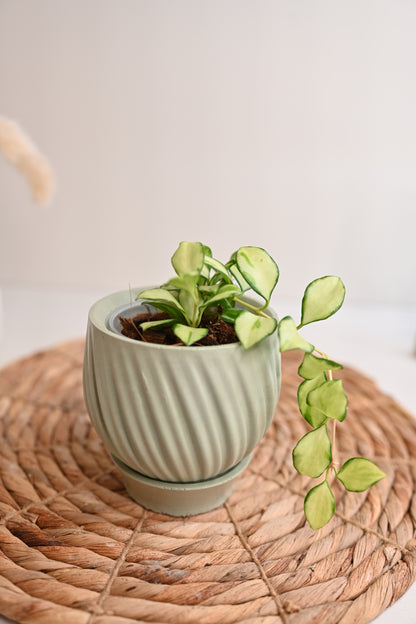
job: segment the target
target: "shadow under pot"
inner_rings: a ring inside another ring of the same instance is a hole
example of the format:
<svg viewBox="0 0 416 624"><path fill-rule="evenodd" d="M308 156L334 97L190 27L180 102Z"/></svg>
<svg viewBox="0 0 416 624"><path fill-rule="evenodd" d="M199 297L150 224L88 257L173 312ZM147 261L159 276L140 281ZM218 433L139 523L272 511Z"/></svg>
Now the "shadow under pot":
<svg viewBox="0 0 416 624"><path fill-rule="evenodd" d="M113 293L95 303L89 313L83 372L84 397L93 426L121 472L126 489L133 499L148 509L177 516L185 516L204 512L219 506L229 497L236 479L248 464L253 450L265 434L272 421L279 395L281 375L279 346L277 331L247 351L239 343L211 346L192 346L162 345L138 341L125 337L121 332L119 316L132 317L148 309L139 302L130 303L141 289Z"/></svg>

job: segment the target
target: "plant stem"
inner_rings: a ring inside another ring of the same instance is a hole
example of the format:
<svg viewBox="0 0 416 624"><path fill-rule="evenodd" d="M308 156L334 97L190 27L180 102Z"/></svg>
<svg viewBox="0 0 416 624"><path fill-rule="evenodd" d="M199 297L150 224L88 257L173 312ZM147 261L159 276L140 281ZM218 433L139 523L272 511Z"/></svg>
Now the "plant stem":
<svg viewBox="0 0 416 624"><path fill-rule="evenodd" d="M266 318L270 318L270 316L265 313L260 309L236 297L234 301L240 304L249 309Z"/></svg>
<svg viewBox="0 0 416 624"><path fill-rule="evenodd" d="M337 420L333 418L332 435L332 443L331 441L332 449L332 459L331 466L336 470L337 463L335 459L336 453L336 426ZM314 350L325 359L329 359L328 355L319 349L315 347ZM325 371L328 376L328 380L331 381L333 380L332 370Z"/></svg>
<svg viewBox="0 0 416 624"><path fill-rule="evenodd" d="M332 438L332 460L331 465L336 469L337 464L334 458L336 454L336 419L333 419ZM315 351L325 359L329 359L327 354L315 347ZM333 380L332 370L325 371L328 376L328 380L331 381Z"/></svg>
<svg viewBox="0 0 416 624"><path fill-rule="evenodd" d="M325 359L329 359L328 355L316 347L314 347L314 350ZM332 371L333 370L328 370L327 372L328 378L331 382L333 380Z"/></svg>

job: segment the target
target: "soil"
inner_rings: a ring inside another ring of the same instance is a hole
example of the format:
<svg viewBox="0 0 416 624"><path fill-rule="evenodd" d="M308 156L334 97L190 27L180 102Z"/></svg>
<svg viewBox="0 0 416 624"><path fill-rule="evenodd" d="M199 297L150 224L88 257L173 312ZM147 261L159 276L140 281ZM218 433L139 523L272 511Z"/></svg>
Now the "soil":
<svg viewBox="0 0 416 624"><path fill-rule="evenodd" d="M140 327L140 323L161 320L169 318L168 315L162 312L154 313L150 312L146 312L138 315L133 318L119 316L122 334L135 340L159 344L176 345L181 345L183 344L173 332L171 327L163 327L156 330L148 330L143 332ZM221 319L219 314L203 317L202 321L200 326L208 328L208 333L202 340L195 343L191 346L209 346L233 343L238 341L233 325Z"/></svg>

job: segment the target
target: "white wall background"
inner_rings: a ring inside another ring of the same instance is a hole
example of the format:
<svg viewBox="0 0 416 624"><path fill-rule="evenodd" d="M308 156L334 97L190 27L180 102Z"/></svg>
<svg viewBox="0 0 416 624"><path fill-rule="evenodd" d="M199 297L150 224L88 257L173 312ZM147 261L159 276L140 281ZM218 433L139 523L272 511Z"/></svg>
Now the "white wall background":
<svg viewBox="0 0 416 624"><path fill-rule="evenodd" d="M277 260L281 270L280 291L284 297L300 296L308 280L332 272L343 276L351 302L415 304L416 295L416 1L405 0L0 0L0 113L18 120L52 161L60 184L52 206L42 210L32 205L26 185L5 161L0 160L0 283L115 289L164 281L170 275L169 258L181 239L205 241L223 261L241 244L263 245Z"/></svg>

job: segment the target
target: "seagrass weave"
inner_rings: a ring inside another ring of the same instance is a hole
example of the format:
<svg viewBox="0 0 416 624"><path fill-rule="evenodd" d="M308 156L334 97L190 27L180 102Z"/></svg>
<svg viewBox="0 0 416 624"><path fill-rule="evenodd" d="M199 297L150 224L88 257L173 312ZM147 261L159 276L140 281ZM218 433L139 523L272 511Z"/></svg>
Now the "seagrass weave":
<svg viewBox="0 0 416 624"><path fill-rule="evenodd" d="M19 622L42 624L132 624L137 621L170 624L355 624L368 622L403 594L415 579L415 529L416 425L411 416L360 373L347 369L341 373L349 399L348 420L338 427L339 460L360 454L375 460L389 476L367 492L359 494L337 492L337 513L327 526L314 533L304 521L303 497L310 480L296 474L291 465L291 447L308 429L297 409L296 395L298 355L284 357L283 391L273 424L226 504L214 511L189 518L174 518L144 510L127 496L118 473L89 423L82 396L81 377L83 346L82 341L61 345L10 365L0 373L0 613Z"/></svg>

